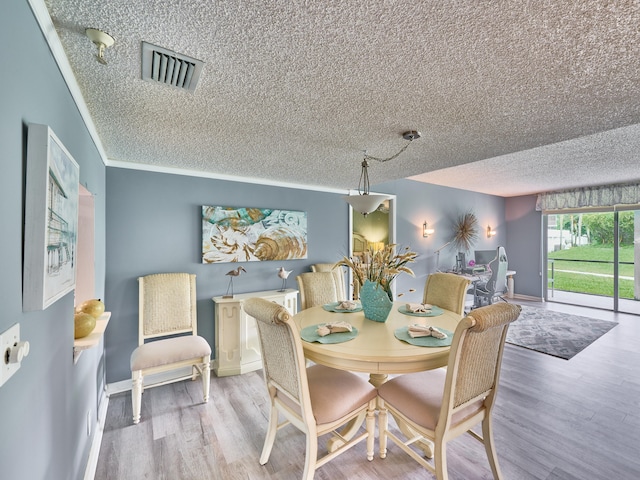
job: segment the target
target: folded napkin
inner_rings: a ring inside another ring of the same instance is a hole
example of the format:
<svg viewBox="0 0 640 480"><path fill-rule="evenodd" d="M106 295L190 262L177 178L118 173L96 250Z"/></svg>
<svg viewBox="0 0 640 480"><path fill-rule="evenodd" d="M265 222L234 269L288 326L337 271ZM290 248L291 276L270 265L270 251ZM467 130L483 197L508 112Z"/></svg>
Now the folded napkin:
<svg viewBox="0 0 640 480"><path fill-rule="evenodd" d="M414 324L408 327L408 331L409 335L413 338L420 337L431 336L438 339L443 339L447 338L447 335L434 327Z"/></svg>
<svg viewBox="0 0 640 480"><path fill-rule="evenodd" d="M430 312L432 308L432 304L422 303L407 303L406 305L406 309L408 312L415 313L425 313Z"/></svg>
<svg viewBox="0 0 640 480"><path fill-rule="evenodd" d="M317 334L322 337L333 333L346 332L351 332L353 327L347 322L344 321L340 322L330 323L323 325L319 326L317 330Z"/></svg>
<svg viewBox="0 0 640 480"><path fill-rule="evenodd" d="M351 301L345 300L347 301L340 301L336 307L334 307L335 309L342 310L355 310L357 307L357 303L353 301Z"/></svg>

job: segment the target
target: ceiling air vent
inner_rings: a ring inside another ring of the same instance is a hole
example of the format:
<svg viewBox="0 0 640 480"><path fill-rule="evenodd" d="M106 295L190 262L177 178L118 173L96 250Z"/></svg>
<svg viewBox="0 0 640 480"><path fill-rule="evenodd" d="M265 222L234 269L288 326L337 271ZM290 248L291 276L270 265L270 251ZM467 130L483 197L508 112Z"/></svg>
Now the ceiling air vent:
<svg viewBox="0 0 640 480"><path fill-rule="evenodd" d="M146 81L155 82L163 84L191 92L195 91L202 68L203 62L158 46L153 45L146 42L142 42L142 79Z"/></svg>

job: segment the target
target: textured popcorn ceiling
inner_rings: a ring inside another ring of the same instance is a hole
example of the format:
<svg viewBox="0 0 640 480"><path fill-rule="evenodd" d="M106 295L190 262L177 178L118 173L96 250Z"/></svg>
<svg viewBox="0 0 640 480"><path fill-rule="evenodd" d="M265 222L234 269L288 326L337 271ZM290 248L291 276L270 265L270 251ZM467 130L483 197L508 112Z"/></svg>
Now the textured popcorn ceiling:
<svg viewBox="0 0 640 480"><path fill-rule="evenodd" d="M637 1L553 0L504 1L302 0L224 1L178 0L46 0L46 4L111 165L145 164L150 168L175 168L278 182L342 189L357 188L363 151L377 157L390 157L406 143L401 132L415 128L423 134L400 157L385 163L371 162L371 184L408 177L427 182L506 196L580 186L640 180L638 156L640 149L640 7ZM142 40L205 61L200 82L194 94L140 80ZM115 38L115 46L106 51L107 66L100 65L94 58L96 50L84 34L86 26L104 30Z"/></svg>

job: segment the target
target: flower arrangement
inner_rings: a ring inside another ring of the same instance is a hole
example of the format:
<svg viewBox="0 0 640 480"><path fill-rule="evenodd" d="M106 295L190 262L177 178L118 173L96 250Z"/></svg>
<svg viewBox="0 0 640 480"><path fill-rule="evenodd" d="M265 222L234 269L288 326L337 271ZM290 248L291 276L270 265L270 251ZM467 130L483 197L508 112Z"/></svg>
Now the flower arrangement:
<svg viewBox="0 0 640 480"><path fill-rule="evenodd" d="M390 300L393 300L391 289L391 282L401 273L406 273L414 277L414 272L406 265L415 261L417 253L410 251L409 247L405 247L400 254L396 252L396 244L389 244L379 250L374 250L370 248L367 253L369 261L366 263L348 257L344 257L334 265L334 268L338 266L345 266L349 268L353 271L354 282L362 287L366 280L379 284L387 294Z"/></svg>

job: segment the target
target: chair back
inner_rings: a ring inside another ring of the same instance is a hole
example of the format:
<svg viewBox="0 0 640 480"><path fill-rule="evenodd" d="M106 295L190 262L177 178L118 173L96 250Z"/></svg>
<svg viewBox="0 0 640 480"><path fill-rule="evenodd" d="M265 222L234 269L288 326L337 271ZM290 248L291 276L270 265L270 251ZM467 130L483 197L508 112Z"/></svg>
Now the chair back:
<svg viewBox="0 0 640 480"><path fill-rule="evenodd" d="M338 292L338 301L345 300L348 298L346 291L345 273L342 266L335 266L335 263L317 263L310 266L312 272L330 272L334 275Z"/></svg>
<svg viewBox="0 0 640 480"><path fill-rule="evenodd" d="M443 401L438 428L447 428L449 425L439 425L445 418L447 424L451 423L453 413L476 402L477 409L485 408L490 411L495 401L505 340L509 324L517 319L522 309L519 305L504 303L497 303L476 309L460 321L454 334L448 362Z"/></svg>
<svg viewBox="0 0 640 480"><path fill-rule="evenodd" d="M501 295L507 290L507 279L508 261L505 248L501 246L498 246L496 252L496 258L489 264L491 271L491 277L487 285L487 290L491 293Z"/></svg>
<svg viewBox="0 0 640 480"><path fill-rule="evenodd" d="M262 355L264 378L268 388L273 388L285 395L291 401L285 403L290 404L292 400L299 408L298 415L312 414L306 374L306 369L302 345L297 331L290 322L292 316L285 307L262 298L253 297L244 301L243 306L244 311L256 320Z"/></svg>
<svg viewBox="0 0 640 480"><path fill-rule="evenodd" d="M196 287L196 275L185 273L162 273L138 277L139 289L139 329L138 344L142 345L146 339L185 333L197 334Z"/></svg>
<svg viewBox="0 0 640 480"><path fill-rule="evenodd" d="M340 297L334 274L333 272L306 272L296 276L300 297L300 308L303 310L311 307L345 299Z"/></svg>
<svg viewBox="0 0 640 480"><path fill-rule="evenodd" d="M436 305L441 308L452 311L462 316L464 309L466 292L471 282L465 277L450 273L437 272L429 275L425 284L425 288L422 302Z"/></svg>

